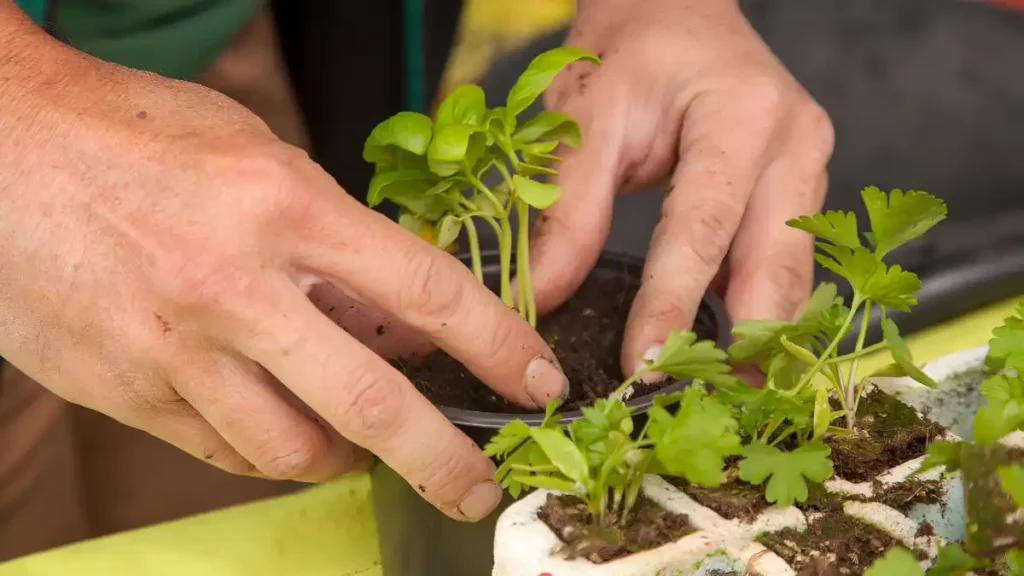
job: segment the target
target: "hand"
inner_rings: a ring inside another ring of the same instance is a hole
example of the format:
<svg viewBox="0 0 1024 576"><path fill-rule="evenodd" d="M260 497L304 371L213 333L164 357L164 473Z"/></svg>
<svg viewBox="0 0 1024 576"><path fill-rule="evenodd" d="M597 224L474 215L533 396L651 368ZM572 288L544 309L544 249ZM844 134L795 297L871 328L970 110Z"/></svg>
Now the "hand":
<svg viewBox="0 0 1024 576"><path fill-rule="evenodd" d="M525 405L539 408L568 385L545 342L522 320L479 284L459 262L355 201L303 153L277 140L260 121L239 105L200 86L107 65L70 50L25 24L0 43L2 73L0 172L0 354L59 395L148 432L230 472L312 481L331 478L361 461L359 446L376 454L449 515L466 521L482 518L501 498L490 461L384 360L317 310L305 293L315 288L321 306L341 303L362 315L365 330L379 310L446 350L501 394ZM0 1L1 26L25 22ZM331 314L344 322L351 314Z"/></svg>
<svg viewBox="0 0 1024 576"><path fill-rule="evenodd" d="M585 145L565 152L558 182L563 188L562 199L540 217L531 250L538 305L547 311L561 303L578 287L596 261L608 234L615 193L635 191L671 178L645 266L642 284L627 324L622 362L627 375L639 367L641 357L652 357L670 329L691 326L704 292L715 277L724 284L727 307L734 318L790 319L810 291L813 278L813 246L810 236L786 227L785 220L821 209L827 185L826 167L834 142L829 118L774 57L746 21L733 0L650 0L640 8L630 0L592 0L583 3L567 42L602 55L603 65L576 64L557 78L546 107L563 110L580 120Z"/></svg>

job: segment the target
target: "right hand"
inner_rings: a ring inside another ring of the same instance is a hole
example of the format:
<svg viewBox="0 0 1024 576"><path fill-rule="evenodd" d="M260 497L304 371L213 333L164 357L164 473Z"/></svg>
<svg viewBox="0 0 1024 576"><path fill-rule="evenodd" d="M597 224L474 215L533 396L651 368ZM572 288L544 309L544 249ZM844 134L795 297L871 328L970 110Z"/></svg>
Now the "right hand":
<svg viewBox="0 0 1024 576"><path fill-rule="evenodd" d="M310 481L330 479L361 461L359 446L379 456L436 506L456 519L477 520L491 511L500 498L492 463L394 368L317 309L306 296L314 286L333 286L333 297L386 314L443 348L499 393L525 406L541 407L568 387L550 349L532 328L479 284L462 264L349 197L308 156L278 140L256 117L234 102L200 86L106 64L73 51L26 27L19 35L22 50L3 40L0 61L0 167L0 354L60 396L148 432L222 468L237 473ZM0 19L12 17L1 4Z"/></svg>

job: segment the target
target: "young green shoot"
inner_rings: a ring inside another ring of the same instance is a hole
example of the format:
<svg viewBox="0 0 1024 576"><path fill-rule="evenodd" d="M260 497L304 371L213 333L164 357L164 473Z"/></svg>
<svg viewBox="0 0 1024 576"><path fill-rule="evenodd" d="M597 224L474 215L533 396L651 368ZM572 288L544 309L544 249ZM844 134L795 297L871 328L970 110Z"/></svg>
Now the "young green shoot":
<svg viewBox="0 0 1024 576"><path fill-rule="evenodd" d="M668 338L658 359L648 364L645 370L662 372L678 379L693 378L693 383L681 393L656 396L645 426L636 431L631 409L622 398L623 393L637 378L627 379L615 394L581 410L582 416L563 427L556 411L559 402L551 402L541 425L532 427L517 419L504 426L484 448L484 454L501 460L495 480L515 498L526 488L546 488L577 496L587 505L594 523L605 527L625 523L639 496L642 480L646 473L673 474L699 484L714 486L721 482L725 458L740 453L738 426L727 407L708 394L701 383L727 378L726 353L715 348L712 341L698 341L692 332L673 332ZM676 402L680 405L674 414L668 410Z"/></svg>
<svg viewBox="0 0 1024 576"><path fill-rule="evenodd" d="M368 137L363 150L364 159L376 167L369 189L368 204L373 207L388 199L400 207L400 225L431 240L442 249L449 249L464 231L467 238L472 270L478 280L483 281L482 259L477 221L489 226L497 236L500 265L500 299L515 309L534 326L537 314L530 274L529 249L529 209L545 210L559 198L560 187L537 179L558 174L551 166L561 159L553 154L559 145L580 146L582 138L577 121L562 112L543 111L521 122L520 116L543 94L558 73L569 64L581 60L599 63L598 57L580 48L564 47L544 52L532 61L510 91L503 106L488 108L482 88L468 83L455 89L442 101L433 119L419 113L401 112L379 124ZM517 293L512 294L512 253L516 253ZM500 183L489 187L488 176L494 175ZM513 213L516 218L517 233L513 239Z"/></svg>

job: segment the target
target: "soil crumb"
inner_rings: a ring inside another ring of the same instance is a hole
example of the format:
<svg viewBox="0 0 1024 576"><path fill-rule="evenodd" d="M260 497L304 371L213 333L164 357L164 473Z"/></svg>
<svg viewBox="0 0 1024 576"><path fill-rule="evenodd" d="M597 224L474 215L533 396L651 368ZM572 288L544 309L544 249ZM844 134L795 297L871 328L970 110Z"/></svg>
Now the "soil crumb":
<svg viewBox="0 0 1024 576"><path fill-rule="evenodd" d="M630 277L625 269L620 276L590 276L575 295L557 310L538 320L538 330L554 352L570 382L570 394L562 407L563 411L576 410L612 393L622 381L622 372L619 361L626 319L638 288L637 280ZM436 351L428 355L420 365L393 362L433 404L454 408L501 413L519 414L544 411L525 409L504 399L481 382L460 363L442 351ZM701 307L693 328L701 339L716 338L714 318L709 308ZM673 382L664 382L636 385L633 397L654 393Z"/></svg>
<svg viewBox="0 0 1024 576"><path fill-rule="evenodd" d="M940 480L928 480L912 479L891 486L887 489L876 488L875 493L881 495L874 500L906 514L914 506L920 504L939 504L944 501L945 491L943 484Z"/></svg>
<svg viewBox="0 0 1024 576"><path fill-rule="evenodd" d="M945 432L944 428L938 424L921 418L915 410L879 390L875 389L862 399L858 411L858 431L854 437L832 437L826 441L832 449L835 475L851 482L864 482L893 467L909 460L923 455L931 441ZM835 425L841 426L846 423L837 421Z"/></svg>
<svg viewBox="0 0 1024 576"><path fill-rule="evenodd" d="M765 499L763 486L756 486L737 480L733 480L718 487L704 487L687 483L684 479L673 477L665 477L669 482L684 492L698 503L712 510L724 518L748 523L753 521L765 510L771 505Z"/></svg>
<svg viewBox="0 0 1024 576"><path fill-rule="evenodd" d="M623 527L604 527L595 525L586 505L576 496L549 494L545 503L538 512L538 516L565 544L564 554L569 558L581 557L598 564L627 556L633 553L654 548L676 540L695 531L687 516L670 512L641 496Z"/></svg>
<svg viewBox="0 0 1024 576"><path fill-rule="evenodd" d="M890 548L898 544L893 538L880 531L859 522L839 512L828 514L811 523L805 533L790 528L760 536L759 541L789 563L797 572L799 576L839 576L861 574L875 560L883 555Z"/></svg>

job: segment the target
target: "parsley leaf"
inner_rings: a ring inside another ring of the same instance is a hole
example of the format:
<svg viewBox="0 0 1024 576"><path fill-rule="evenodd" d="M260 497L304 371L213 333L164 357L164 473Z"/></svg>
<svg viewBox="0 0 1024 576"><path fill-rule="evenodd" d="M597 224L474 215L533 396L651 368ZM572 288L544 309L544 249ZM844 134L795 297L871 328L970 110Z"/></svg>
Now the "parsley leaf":
<svg viewBox="0 0 1024 576"><path fill-rule="evenodd" d="M1024 467L1017 465L1001 466L997 471L1002 487L1018 506L1024 507Z"/></svg>
<svg viewBox="0 0 1024 576"><path fill-rule="evenodd" d="M833 464L829 457L831 452L828 446L820 442L809 443L790 452L785 452L760 442L753 442L743 449L743 459L739 465L739 477L750 484L760 484L770 477L765 493L767 500L783 507L791 506L794 501L805 502L808 496L808 489L805 479L821 484L833 474Z"/></svg>
<svg viewBox="0 0 1024 576"><path fill-rule="evenodd" d="M894 361L905 373L916 381L934 389L939 385L919 367L914 362L909 348L901 337L897 326L893 320L883 316L883 330L884 338L889 347L890 353Z"/></svg>
<svg viewBox="0 0 1024 576"><path fill-rule="evenodd" d="M944 201L923 191L909 191L905 193L898 189L894 190L887 194L876 187L872 186L862 190L862 197L868 213L872 232L871 240L875 247L875 253L880 258L905 243L921 236L934 226L946 218L947 208Z"/></svg>
<svg viewBox="0 0 1024 576"><path fill-rule="evenodd" d="M1018 549L1012 549L1006 555L1006 559L1008 570L1007 576L1024 576L1024 550Z"/></svg>
<svg viewBox="0 0 1024 576"><path fill-rule="evenodd" d="M698 386L691 386L683 392L678 410L674 416L670 415L664 407L655 405L651 407L648 434L655 447L655 454L661 468L670 474L683 478L692 483L707 486L721 485L725 458L737 454L741 451L740 439L736 432L738 426L729 409Z"/></svg>
<svg viewBox="0 0 1024 576"><path fill-rule="evenodd" d="M822 214L816 214L792 219L786 222L787 226L808 232L817 237L837 245L853 248L861 246L859 238L856 214L852 212L838 211L829 211Z"/></svg>
<svg viewBox="0 0 1024 576"><path fill-rule="evenodd" d="M569 479L585 485L589 477L589 467L585 458L578 448L560 429L532 428L530 432L531 436L554 466Z"/></svg>
<svg viewBox="0 0 1024 576"><path fill-rule="evenodd" d="M834 283L821 283L804 305L793 323L774 320L741 320L736 323L732 332L737 341L727 350L733 363L745 363L757 360L764 360L780 352L782 337L804 348L811 343L808 338L827 337L831 339L838 330L848 311L842 303L842 298L837 296L838 288ZM841 313L837 325L834 317L837 312Z"/></svg>
<svg viewBox="0 0 1024 576"><path fill-rule="evenodd" d="M483 450L484 457L504 457L517 448L524 442L530 438L530 427L520 419L515 419L506 424L488 441Z"/></svg>
<svg viewBox="0 0 1024 576"><path fill-rule="evenodd" d="M962 442L936 441L929 445L921 465L914 475L919 475L936 468L945 467L944 473L949 474L955 472L961 469L961 456Z"/></svg>
<svg viewBox="0 0 1024 576"><path fill-rule="evenodd" d="M657 359L647 365L650 370L664 373L680 381L690 377L710 381L721 375L730 371L730 367L725 363L728 357L726 352L717 348L712 340L697 341L697 335L691 331L671 331L668 336Z"/></svg>
<svg viewBox="0 0 1024 576"><path fill-rule="evenodd" d="M956 544L949 544L939 548L937 558L927 572L927 576L964 576L978 565L978 562L972 557L963 551L960 545Z"/></svg>
<svg viewBox="0 0 1024 576"><path fill-rule="evenodd" d="M904 548L899 547L890 549L882 558L877 559L864 573L864 576L924 576L925 572L918 563L914 556Z"/></svg>
<svg viewBox="0 0 1024 576"><path fill-rule="evenodd" d="M915 293L921 286L919 278L914 274L904 270L898 265L889 267L875 254L863 247L851 248L818 243L821 253L815 255L816 260L824 267L848 280L857 295L862 299L871 300L884 307L902 311L909 311L910 307L917 304Z"/></svg>
<svg viewBox="0 0 1024 576"><path fill-rule="evenodd" d="M1005 320L1003 324L993 330L993 337L989 343L989 350L985 362L987 367L997 370L1011 368L1024 373L1024 302L1021 302L1013 314Z"/></svg>

